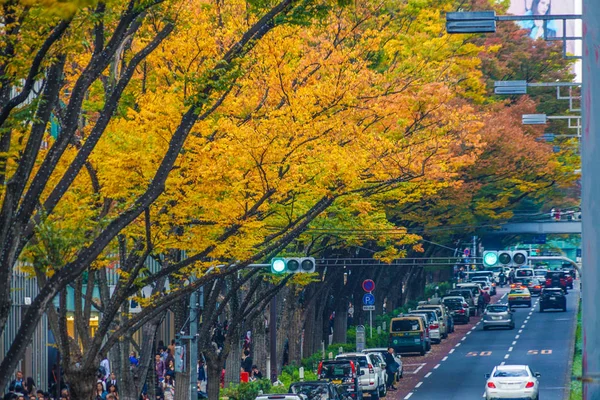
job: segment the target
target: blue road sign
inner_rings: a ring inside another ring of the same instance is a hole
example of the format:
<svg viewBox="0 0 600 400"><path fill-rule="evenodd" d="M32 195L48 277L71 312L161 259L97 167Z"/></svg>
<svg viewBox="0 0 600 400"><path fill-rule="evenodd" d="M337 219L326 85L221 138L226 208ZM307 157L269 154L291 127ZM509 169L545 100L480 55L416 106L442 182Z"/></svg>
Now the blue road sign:
<svg viewBox="0 0 600 400"><path fill-rule="evenodd" d="M363 305L374 305L375 303L375 297L374 295L370 293L367 293L363 295Z"/></svg>

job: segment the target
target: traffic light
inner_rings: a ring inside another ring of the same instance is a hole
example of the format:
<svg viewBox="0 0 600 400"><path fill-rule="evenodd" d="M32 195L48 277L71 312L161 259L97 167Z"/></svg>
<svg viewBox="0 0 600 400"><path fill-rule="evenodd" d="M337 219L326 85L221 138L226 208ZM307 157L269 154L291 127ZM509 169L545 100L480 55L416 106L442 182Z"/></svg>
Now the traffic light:
<svg viewBox="0 0 600 400"><path fill-rule="evenodd" d="M496 251L484 251L483 256L483 261L484 267L491 267L495 266L498 262L498 252Z"/></svg>
<svg viewBox="0 0 600 400"><path fill-rule="evenodd" d="M503 266L511 266L512 264L512 252L510 251L499 251L498 254L498 262Z"/></svg>
<svg viewBox="0 0 600 400"><path fill-rule="evenodd" d="M512 251L512 258L514 266L519 267L521 267L527 264L527 252L522 250Z"/></svg>
<svg viewBox="0 0 600 400"><path fill-rule="evenodd" d="M271 272L275 274L292 273L310 273L315 272L316 268L316 263L314 257L291 257L289 258L278 257L271 259Z"/></svg>

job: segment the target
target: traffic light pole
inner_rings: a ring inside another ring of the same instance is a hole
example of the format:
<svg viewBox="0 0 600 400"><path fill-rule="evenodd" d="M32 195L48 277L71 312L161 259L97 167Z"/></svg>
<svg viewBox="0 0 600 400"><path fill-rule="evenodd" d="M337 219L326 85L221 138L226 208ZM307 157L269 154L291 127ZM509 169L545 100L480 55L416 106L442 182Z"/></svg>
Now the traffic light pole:
<svg viewBox="0 0 600 400"><path fill-rule="evenodd" d="M582 295L583 357L583 399L600 399L600 319L598 315L598 305L597 290L600 285L600 204L598 204L600 197L600 125L600 69L598 54L600 47L600 9L596 0L583 0L582 24L583 28L582 99L582 110L583 130L581 152L582 178L582 237L582 259L585 264Z"/></svg>

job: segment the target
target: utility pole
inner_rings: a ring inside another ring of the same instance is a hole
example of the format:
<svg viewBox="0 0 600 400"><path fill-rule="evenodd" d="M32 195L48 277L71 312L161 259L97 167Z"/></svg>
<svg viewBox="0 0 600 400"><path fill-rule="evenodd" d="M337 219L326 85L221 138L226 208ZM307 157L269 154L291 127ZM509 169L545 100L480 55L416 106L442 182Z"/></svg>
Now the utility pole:
<svg viewBox="0 0 600 400"><path fill-rule="evenodd" d="M274 295L270 303L269 333L270 337L270 374L271 382L276 382L278 377L277 346L277 295Z"/></svg>
<svg viewBox="0 0 600 400"><path fill-rule="evenodd" d="M588 400L600 398L600 319L598 315L597 289L600 284L600 210L598 202L600 194L600 140L600 67L598 60L598 50L600 46L600 8L596 0L583 0L582 25L583 29L582 96L582 114L583 130L581 151L582 189L582 262L583 302L582 306L583 348L583 398Z"/></svg>
<svg viewBox="0 0 600 400"><path fill-rule="evenodd" d="M199 317L198 308L198 293L195 289L190 296L190 347L189 363L190 385L190 399L195 399L198 397L197 386L197 376L198 354L198 321Z"/></svg>

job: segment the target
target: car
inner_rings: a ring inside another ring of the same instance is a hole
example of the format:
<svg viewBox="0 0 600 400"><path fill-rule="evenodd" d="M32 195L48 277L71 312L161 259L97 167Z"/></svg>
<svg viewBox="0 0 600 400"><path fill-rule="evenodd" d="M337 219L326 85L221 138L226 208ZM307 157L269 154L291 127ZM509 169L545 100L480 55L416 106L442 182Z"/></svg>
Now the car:
<svg viewBox="0 0 600 400"><path fill-rule="evenodd" d="M543 286L536 277L530 278L515 278L515 282L512 287L524 286L528 288L532 296L536 295L537 297L540 294Z"/></svg>
<svg viewBox="0 0 600 400"><path fill-rule="evenodd" d="M436 343L437 344L441 343L442 337L440 331L440 323L437 314L435 310L413 310L409 311L408 315L422 315L426 317L429 331L429 335L432 343Z"/></svg>
<svg viewBox="0 0 600 400"><path fill-rule="evenodd" d="M566 304L566 296L560 288L545 288L542 292L540 297L539 306L540 312L543 312L548 309L561 309L564 313L567 309Z"/></svg>
<svg viewBox="0 0 600 400"><path fill-rule="evenodd" d="M573 289L573 277L570 272L565 272L566 284L566 285L568 289Z"/></svg>
<svg viewBox="0 0 600 400"><path fill-rule="evenodd" d="M537 277L545 279L545 278L547 271L546 269L534 269L534 276Z"/></svg>
<svg viewBox="0 0 600 400"><path fill-rule="evenodd" d="M548 271L546 275L546 279L545 286L546 288L557 287L561 289L567 294L567 284L566 273L563 271Z"/></svg>
<svg viewBox="0 0 600 400"><path fill-rule="evenodd" d="M494 304L487 306L482 318L483 322L483 330L487 330L490 328L499 327L503 327L512 330L515 326L513 315L513 311L505 304Z"/></svg>
<svg viewBox="0 0 600 400"><path fill-rule="evenodd" d="M533 373L528 365L500 365L493 368L492 374L486 374L485 396L486 400L509 399L516 399L539 400L539 383L538 378L542 376L537 372Z"/></svg>
<svg viewBox="0 0 600 400"><path fill-rule="evenodd" d="M532 268L524 267L520 267L522 268L517 268L515 271L515 278L532 278L534 275L534 271Z"/></svg>
<svg viewBox="0 0 600 400"><path fill-rule="evenodd" d="M259 395L254 399L257 400L309 400L307 396L303 394L298 394L288 393L286 394L265 394Z"/></svg>
<svg viewBox="0 0 600 400"><path fill-rule="evenodd" d="M383 392L384 397L387 390L386 381L382 379L381 367L374 361L371 355L362 353L354 352L356 353L343 353L336 356L334 360L350 360L356 362L359 366L360 373L359 376L359 383L363 393L363 394L368 393L372 399L378 399Z"/></svg>
<svg viewBox="0 0 600 400"><path fill-rule="evenodd" d="M496 295L497 291L496 290L496 284L490 281L489 277L485 276L476 276L471 279L471 282L479 283L483 283L482 289L489 292L490 295Z"/></svg>
<svg viewBox="0 0 600 400"><path fill-rule="evenodd" d="M395 379L396 381L399 379L403 378L403 364L401 355L394 353L393 356L395 360L398 365L398 370L397 370ZM379 353L383 358L385 361L385 353L387 353L389 349L385 348L370 348L362 350L363 353Z"/></svg>
<svg viewBox="0 0 600 400"><path fill-rule="evenodd" d="M443 339L447 338L450 331L448 317L446 307L442 304L424 304L423 305L421 301L417 307L417 310L435 310L438 316L440 333L442 338Z"/></svg>
<svg viewBox="0 0 600 400"><path fill-rule="evenodd" d="M456 285L457 290L458 289L466 289L471 291L473 296L473 301L474 307L472 311L472 315L474 315L477 309L477 305L479 300L481 287L479 284L475 283L460 283Z"/></svg>
<svg viewBox="0 0 600 400"><path fill-rule="evenodd" d="M341 386L346 396L356 400L362 400L363 396L362 390L359 379L359 374L363 372L358 367L355 361L349 360L324 360L319 363L317 373L319 380L327 381Z"/></svg>
<svg viewBox="0 0 600 400"><path fill-rule="evenodd" d="M443 296L442 301L443 302L445 298L450 297L454 297L458 296L463 297L468 305L469 311L469 316L474 316L476 312L477 306L476 300L471 290L469 289L454 289L450 290Z"/></svg>
<svg viewBox="0 0 600 400"><path fill-rule="evenodd" d="M380 386L379 397L385 397L387 393L387 386L388 372L386 368L385 357L381 353L377 352L373 352L371 353L367 353L371 358L374 364L373 364L375 368L378 372L380 376L380 382L383 382L384 384Z"/></svg>
<svg viewBox="0 0 600 400"><path fill-rule="evenodd" d="M288 390L289 394L298 394L306 396L306 400L341 400L345 397L343 387L327 381L307 381L305 382L296 382L291 384Z"/></svg>
<svg viewBox="0 0 600 400"><path fill-rule="evenodd" d="M512 308L517 305L524 305L530 308L532 304L531 299L531 295L529 291L526 287L520 286L522 287L516 287L511 289L508 295L508 304L510 308Z"/></svg>
<svg viewBox="0 0 600 400"><path fill-rule="evenodd" d="M431 338L430 329L428 321L428 318L424 315L419 314L415 314L411 316L422 319L423 322L425 327L425 335L426 351L430 351L432 343ZM408 316L410 314L403 314Z"/></svg>
<svg viewBox="0 0 600 400"><path fill-rule="evenodd" d="M496 280L497 276L498 275L493 272L495 271L486 270L482 270L480 271L471 271L467 273L468 279L470 281L474 281L474 278L486 277L489 278L490 282L494 283L498 281Z"/></svg>
<svg viewBox="0 0 600 400"><path fill-rule="evenodd" d="M415 316L404 316L402 315L396 318L392 318L390 322L388 346L393 348L398 353L403 353L418 352L421 356L425 355L427 346L426 329L426 323L423 317Z"/></svg>
<svg viewBox="0 0 600 400"><path fill-rule="evenodd" d="M463 296L450 296L445 298L444 296L443 303L448 309L455 323L461 323L468 324L470 319L470 309Z"/></svg>

